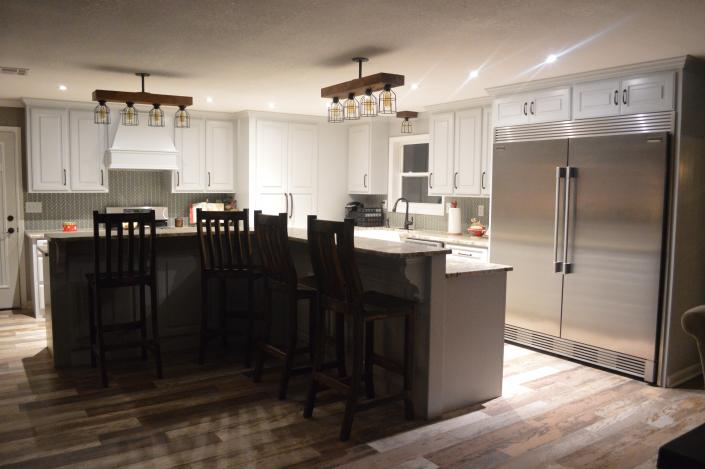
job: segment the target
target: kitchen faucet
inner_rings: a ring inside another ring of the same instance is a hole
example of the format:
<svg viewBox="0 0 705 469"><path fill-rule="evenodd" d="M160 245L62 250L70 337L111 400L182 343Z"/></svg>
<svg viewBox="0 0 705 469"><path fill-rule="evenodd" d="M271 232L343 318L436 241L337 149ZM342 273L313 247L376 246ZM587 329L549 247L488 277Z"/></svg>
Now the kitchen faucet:
<svg viewBox="0 0 705 469"><path fill-rule="evenodd" d="M414 223L413 216L410 220L409 217L409 203L407 199L403 197L399 197L395 202L392 209L392 212L396 212L398 203L401 201L404 201L406 205L404 224L404 228L405 230L409 230L411 225Z"/></svg>

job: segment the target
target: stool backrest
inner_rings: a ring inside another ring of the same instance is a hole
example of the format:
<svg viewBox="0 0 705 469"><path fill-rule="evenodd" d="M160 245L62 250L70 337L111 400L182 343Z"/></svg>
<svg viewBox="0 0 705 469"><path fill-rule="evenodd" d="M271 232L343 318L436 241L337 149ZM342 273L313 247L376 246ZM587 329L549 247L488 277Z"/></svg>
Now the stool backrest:
<svg viewBox="0 0 705 469"><path fill-rule="evenodd" d="M149 212L133 213L102 214L97 211L93 211L94 247L94 271L97 279L106 276L110 278L119 278L136 274L153 276L155 271L156 241L155 212L151 209ZM104 232L104 237L100 238L102 228ZM149 237L145 236L148 228Z"/></svg>
<svg viewBox="0 0 705 469"><path fill-rule="evenodd" d="M347 219L343 222L320 220L314 215L308 215L308 243L312 265L320 292L324 295L340 301L351 302L359 302L362 298L363 289L355 257L354 246L354 225L352 219Z"/></svg>
<svg viewBox="0 0 705 469"><path fill-rule="evenodd" d="M201 266L203 271L222 271L250 267L252 263L252 253L249 228L249 213L247 209L240 211L205 211L197 209L197 229L200 248Z"/></svg>
<svg viewBox="0 0 705 469"><path fill-rule="evenodd" d="M295 288L298 282L298 278L294 263L290 253L287 228L287 213L276 215L265 215L260 211L255 211L254 219L256 228L255 233L256 251L264 269L270 278Z"/></svg>

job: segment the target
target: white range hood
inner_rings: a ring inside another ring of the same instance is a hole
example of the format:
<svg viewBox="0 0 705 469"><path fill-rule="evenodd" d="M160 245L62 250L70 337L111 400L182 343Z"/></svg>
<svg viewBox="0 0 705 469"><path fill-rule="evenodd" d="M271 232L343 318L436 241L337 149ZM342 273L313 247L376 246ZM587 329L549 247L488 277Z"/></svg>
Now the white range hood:
<svg viewBox="0 0 705 469"><path fill-rule="evenodd" d="M118 123L116 132L111 146L108 150L108 169L145 170L177 170L177 154L172 135L172 128L167 122L165 127L151 127L147 125L147 116L140 116L140 126L126 126Z"/></svg>

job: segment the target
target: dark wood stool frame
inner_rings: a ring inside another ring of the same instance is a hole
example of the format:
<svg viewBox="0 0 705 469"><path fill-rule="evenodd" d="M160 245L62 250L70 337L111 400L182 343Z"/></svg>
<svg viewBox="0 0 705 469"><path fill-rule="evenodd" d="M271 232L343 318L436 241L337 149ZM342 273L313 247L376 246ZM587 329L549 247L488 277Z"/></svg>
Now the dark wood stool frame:
<svg viewBox="0 0 705 469"><path fill-rule="evenodd" d="M245 368L250 368L255 330L256 314L255 310L254 289L255 281L263 277L263 273L253 262L253 253L249 227L249 212L247 208L241 211L205 211L197 209L197 226L201 264L201 291L202 301L201 324L201 336L198 360L200 364L204 363L207 344L210 339L220 337L224 348L228 346L228 317L243 319L247 322L247 329L245 333L244 364ZM230 310L226 309L227 299L227 279L242 279L247 281L247 305L245 310ZM219 329L208 329L209 300L208 287L210 280L218 280L221 285L221 305Z"/></svg>
<svg viewBox="0 0 705 469"><path fill-rule="evenodd" d="M93 211L94 249L94 272L88 275L90 345L91 367L99 365L102 385L107 388L108 382L106 363L106 351L133 348L142 348L142 359L147 359L147 350L153 351L156 360L157 376L162 379L162 362L158 326L156 280L156 231L154 210L146 213L114 214L103 214ZM139 319L135 321L104 325L102 314L102 290L124 287L139 287ZM106 344L105 332L140 330L140 340L117 344ZM150 289L150 310L152 322L152 339L147 337L146 302L145 286ZM124 254L124 229L123 224L127 224L127 258ZM101 262L101 244L104 244L105 262ZM104 238L101 242L100 225L104 226ZM115 242L117 247L115 260L113 248ZM113 239L113 230L116 230L116 239ZM149 227L149 237L145 232ZM137 227L137 238L134 236Z"/></svg>
<svg viewBox="0 0 705 469"><path fill-rule="evenodd" d="M314 368L303 417L312 417L319 385L323 385L342 393L347 400L339 438L346 442L350 436L354 415L357 411L364 410L397 400L403 400L406 419L414 419L413 395L413 367L415 302L375 292L365 292L362 287L354 251L354 225L350 219L340 222L318 220L311 214L308 218L308 241L311 259L318 284L321 304L316 324L316 350L314 356ZM344 316L352 321L352 338L353 342L352 375L349 379L335 378L323 372L323 351L320 345L322 341L324 316L327 311ZM402 317L405 325L404 362L401 366L384 357L374 353L374 322L394 317ZM374 364L403 375L403 391L397 394L375 398L373 371ZM367 401L359 401L360 387L364 377Z"/></svg>

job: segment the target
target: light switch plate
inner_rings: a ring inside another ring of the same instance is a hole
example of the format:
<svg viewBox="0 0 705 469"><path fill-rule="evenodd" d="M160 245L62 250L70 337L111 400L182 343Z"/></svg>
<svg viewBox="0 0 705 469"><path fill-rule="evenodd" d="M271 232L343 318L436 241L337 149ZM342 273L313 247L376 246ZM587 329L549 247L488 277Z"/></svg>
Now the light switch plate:
<svg viewBox="0 0 705 469"><path fill-rule="evenodd" d="M484 216L484 205L478 205L477 208L477 215L480 217Z"/></svg>
<svg viewBox="0 0 705 469"><path fill-rule="evenodd" d="M25 204L25 213L42 213L42 202L37 202L27 201Z"/></svg>

